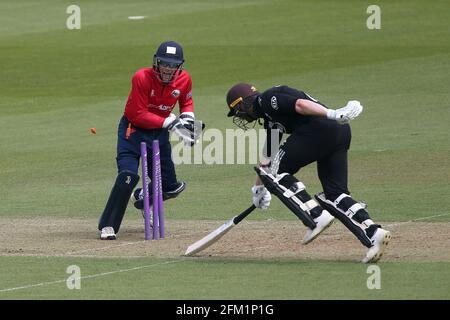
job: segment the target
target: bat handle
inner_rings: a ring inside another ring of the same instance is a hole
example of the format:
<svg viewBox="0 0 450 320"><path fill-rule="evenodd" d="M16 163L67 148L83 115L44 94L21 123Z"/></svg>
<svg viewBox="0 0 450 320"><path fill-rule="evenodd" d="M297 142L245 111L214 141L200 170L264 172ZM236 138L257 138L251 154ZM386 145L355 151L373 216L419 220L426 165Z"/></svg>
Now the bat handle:
<svg viewBox="0 0 450 320"><path fill-rule="evenodd" d="M234 218L233 221L235 225L242 221L245 218L257 207L253 204L243 212Z"/></svg>

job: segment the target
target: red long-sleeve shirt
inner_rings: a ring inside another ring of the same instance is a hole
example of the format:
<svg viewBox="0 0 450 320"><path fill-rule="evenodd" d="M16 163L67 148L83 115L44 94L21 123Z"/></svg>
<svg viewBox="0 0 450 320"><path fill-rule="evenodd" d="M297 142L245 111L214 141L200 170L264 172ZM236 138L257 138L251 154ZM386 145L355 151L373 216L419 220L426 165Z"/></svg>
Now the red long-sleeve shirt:
<svg viewBox="0 0 450 320"><path fill-rule="evenodd" d="M185 112L194 112L194 107L192 97L192 81L190 76L187 71L183 70L180 74L176 73L173 80L168 85L163 85L155 71L151 68L142 68L136 72L132 79L132 87L125 108L124 114L133 126L145 129L153 129L162 127L165 119L169 116L178 101L180 113Z"/></svg>

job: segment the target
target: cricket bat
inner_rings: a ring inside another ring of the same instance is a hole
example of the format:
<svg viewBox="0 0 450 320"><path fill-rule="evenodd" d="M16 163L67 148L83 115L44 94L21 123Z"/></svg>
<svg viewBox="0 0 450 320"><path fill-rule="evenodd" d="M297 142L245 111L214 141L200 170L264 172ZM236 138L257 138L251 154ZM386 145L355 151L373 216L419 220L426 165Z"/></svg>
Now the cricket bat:
<svg viewBox="0 0 450 320"><path fill-rule="evenodd" d="M254 204L240 214L234 217L204 237L188 247L185 253L186 256L190 256L203 250L219 240L223 236L236 225L240 222L246 217L256 208Z"/></svg>

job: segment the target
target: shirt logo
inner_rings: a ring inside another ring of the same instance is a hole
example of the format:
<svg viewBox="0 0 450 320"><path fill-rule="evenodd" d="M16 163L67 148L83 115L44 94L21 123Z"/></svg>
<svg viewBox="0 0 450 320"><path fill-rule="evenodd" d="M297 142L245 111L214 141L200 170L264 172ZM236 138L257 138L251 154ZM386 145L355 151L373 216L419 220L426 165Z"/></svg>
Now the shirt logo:
<svg viewBox="0 0 450 320"><path fill-rule="evenodd" d="M175 105L161 105L163 104L159 105L149 104L148 106L149 110L154 109L158 109L162 111L172 110L174 106Z"/></svg>
<svg viewBox="0 0 450 320"><path fill-rule="evenodd" d="M152 89L151 92L150 96L152 97L156 94L154 94L154 89Z"/></svg>
<svg viewBox="0 0 450 320"><path fill-rule="evenodd" d="M179 97L180 93L180 90L176 89L171 92L173 93L171 93L174 98L175 98Z"/></svg>
<svg viewBox="0 0 450 320"><path fill-rule="evenodd" d="M278 107L277 100L276 96L272 96L271 99L271 105L273 109L278 110Z"/></svg>
<svg viewBox="0 0 450 320"><path fill-rule="evenodd" d="M171 111L172 107L173 106L159 105L158 108L163 111L166 111L170 109Z"/></svg>
<svg viewBox="0 0 450 320"><path fill-rule="evenodd" d="M192 97L192 91L190 91L186 96L186 100Z"/></svg>

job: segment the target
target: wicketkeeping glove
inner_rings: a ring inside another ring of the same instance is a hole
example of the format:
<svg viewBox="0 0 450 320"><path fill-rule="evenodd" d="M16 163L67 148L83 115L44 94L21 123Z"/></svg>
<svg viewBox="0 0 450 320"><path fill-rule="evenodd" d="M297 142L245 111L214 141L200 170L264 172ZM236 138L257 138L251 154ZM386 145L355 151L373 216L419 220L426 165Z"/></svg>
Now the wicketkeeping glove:
<svg viewBox="0 0 450 320"><path fill-rule="evenodd" d="M252 187L253 199L253 204L258 208L265 210L270 206L271 196L270 192L263 186L265 185L255 185Z"/></svg>
<svg viewBox="0 0 450 320"><path fill-rule="evenodd" d="M164 122L163 127L176 134L184 141L185 145L189 145L192 146L196 143L198 139L195 135L193 131L192 131L187 128L187 124L181 119L177 117L173 114L171 114Z"/></svg>
<svg viewBox="0 0 450 320"><path fill-rule="evenodd" d="M185 112L180 115L180 119L183 123L186 128L191 131L194 132L196 139L198 139L205 127L205 124L201 121L197 121L196 122L195 117L193 112Z"/></svg>
<svg viewBox="0 0 450 320"><path fill-rule="evenodd" d="M194 112L185 112L181 114L179 118L182 120L186 128L191 131L194 131L195 127L195 117L193 113Z"/></svg>
<svg viewBox="0 0 450 320"><path fill-rule="evenodd" d="M193 147L192 146L197 143L203 130L206 126L202 123L201 129L195 127L195 121L192 121L192 124L182 118L178 118L175 114L171 113L169 117L164 121L163 128L166 128L172 132L173 132L183 140L185 145Z"/></svg>
<svg viewBox="0 0 450 320"><path fill-rule="evenodd" d="M362 111L364 107L359 103L361 102L354 100L350 100L352 101L348 101L347 105L344 107L335 110L331 109L327 109L327 118L330 119L335 120L339 123L341 124L345 124L357 117Z"/></svg>

